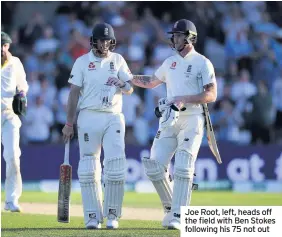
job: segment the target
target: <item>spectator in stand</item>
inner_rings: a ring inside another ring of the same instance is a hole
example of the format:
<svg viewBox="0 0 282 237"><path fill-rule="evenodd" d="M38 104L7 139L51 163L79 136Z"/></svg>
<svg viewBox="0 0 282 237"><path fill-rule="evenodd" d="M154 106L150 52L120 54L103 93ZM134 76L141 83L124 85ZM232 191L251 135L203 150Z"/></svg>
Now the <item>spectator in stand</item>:
<svg viewBox="0 0 282 237"><path fill-rule="evenodd" d="M50 26L46 26L48 27L44 28L44 32L43 37L42 37L35 41L34 50L36 54L41 55L47 53L53 53L59 48L60 44L59 42L54 36L53 28Z"/></svg>
<svg viewBox="0 0 282 237"><path fill-rule="evenodd" d="M46 25L46 22L42 14L38 12L35 12L30 18L26 25L22 26L20 29L19 36L20 34L20 43L24 45L25 46L29 46L34 44L36 40L43 36L44 29Z"/></svg>
<svg viewBox="0 0 282 237"><path fill-rule="evenodd" d="M70 90L70 87L68 83L68 86L64 87L63 88L59 90L58 97L58 101L56 111L56 126L58 134L61 134L61 132L65 124L65 123L67 116L67 103ZM61 141L62 143L62 139L60 139ZM60 138L62 138L61 135Z"/></svg>
<svg viewBox="0 0 282 237"><path fill-rule="evenodd" d="M255 144L260 141L264 144L269 144L271 141L271 134L275 118L275 108L272 100L272 96L269 91L265 81L261 80L258 83L258 93L249 99L249 103L246 108L247 109L246 120L247 124L249 125L252 136L251 144Z"/></svg>
<svg viewBox="0 0 282 237"><path fill-rule="evenodd" d="M245 106L246 101L252 96L255 95L256 91L256 87L250 80L250 75L248 71L244 69L240 72L240 76L238 80L239 81L234 82L231 89L231 97L234 102L235 100L237 104L237 108L241 111L243 111L243 109Z"/></svg>
<svg viewBox="0 0 282 237"><path fill-rule="evenodd" d="M89 39L83 36L78 30L74 29L72 29L70 33L71 38L69 42L68 49L71 55L73 60L75 60L79 57L88 52L90 47L89 43Z"/></svg>
<svg viewBox="0 0 282 237"><path fill-rule="evenodd" d="M131 144L134 143L135 138L134 140L133 128L136 121L137 114L137 110L142 104L140 97L136 94L135 93L130 95L123 95L123 104L122 111L124 115L125 119L126 129L126 135L125 135L127 143Z"/></svg>
<svg viewBox="0 0 282 237"><path fill-rule="evenodd" d="M150 134L149 130L149 126L148 122L143 116L144 112L144 108L143 106L139 106L136 111L136 117L135 121L133 125L133 132L135 139L136 137L137 144L144 146L149 144L149 135Z"/></svg>
<svg viewBox="0 0 282 237"><path fill-rule="evenodd" d="M26 136L29 142L29 143L36 144L43 144L48 142L50 137L50 128L52 125L54 121L53 113L52 112L48 107L43 104L43 99L39 96L37 96L35 106L30 107L27 111L26 118L25 117L26 127Z"/></svg>
<svg viewBox="0 0 282 237"><path fill-rule="evenodd" d="M275 45L275 41L268 36L267 34L263 33L258 33L256 38L254 42L254 46L256 53L255 52L254 71L254 80L264 80L270 88L273 83L273 80L279 76L279 67L277 55L274 49Z"/></svg>
<svg viewBox="0 0 282 237"><path fill-rule="evenodd" d="M40 95L44 105L48 107L51 110L53 110L56 102L55 98L56 98L57 91L54 85L48 81L44 74L42 74L39 76L40 86Z"/></svg>
<svg viewBox="0 0 282 237"><path fill-rule="evenodd" d="M275 106L276 110L275 129L275 140L280 144L282 144L282 77L278 77L274 82L272 90L273 99L273 103Z"/></svg>

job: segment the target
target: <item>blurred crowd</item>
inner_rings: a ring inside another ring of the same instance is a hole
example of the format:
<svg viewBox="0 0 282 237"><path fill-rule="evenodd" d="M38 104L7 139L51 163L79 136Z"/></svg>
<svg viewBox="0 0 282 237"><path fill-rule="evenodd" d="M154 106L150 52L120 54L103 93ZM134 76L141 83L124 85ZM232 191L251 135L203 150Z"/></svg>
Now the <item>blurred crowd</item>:
<svg viewBox="0 0 282 237"><path fill-rule="evenodd" d="M61 143L61 130L66 120L66 108L69 89L68 80L71 68L76 58L90 50L89 39L93 27L97 22L105 21L114 27L117 40L116 51L124 56L133 74L153 74L166 58L175 53L170 47L167 32L176 20L185 18L194 22L198 31L198 41L195 49L209 58L215 66L218 88L218 101L211 105L212 119L218 140L241 144L274 143L282 143L282 2L276 2L149 2L104 2L60 2L52 17L48 18L40 11L36 11L20 27L15 27L13 11L17 9L19 2L2 2L2 29L11 35L13 41L11 52L22 60L27 74L28 83L30 87L28 95L28 112L22 123L22 143ZM148 145L152 142L158 127L158 121L153 112L158 99L166 95L165 84L151 90L137 88L132 96L124 96L124 111L127 127L126 144Z"/></svg>

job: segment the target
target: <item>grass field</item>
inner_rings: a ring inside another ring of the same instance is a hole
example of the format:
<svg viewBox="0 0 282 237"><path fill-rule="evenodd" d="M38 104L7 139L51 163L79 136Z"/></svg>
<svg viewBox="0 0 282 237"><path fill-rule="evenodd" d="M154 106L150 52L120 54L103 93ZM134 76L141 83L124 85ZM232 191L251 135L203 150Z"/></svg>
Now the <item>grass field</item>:
<svg viewBox="0 0 282 237"><path fill-rule="evenodd" d="M160 221L146 221L124 220L120 220L120 229L116 230L88 230L84 229L83 217L72 217L71 223L67 224L56 223L56 216L38 215L33 215L21 213L14 213L2 212L2 236L37 237L39 236L44 237L50 236L54 237L59 236L92 236L90 237L103 236L139 237L148 236L179 236L179 231L164 230L160 225ZM221 206L273 206L282 205L282 194L255 193L243 194L227 192L193 192L192 205ZM129 192L125 194L124 207L149 208L161 208L160 202L156 194L139 194ZM57 193L24 192L20 200L21 202L38 203L57 203ZM72 193L72 204L80 204L81 200L80 193ZM2 193L1 197L2 203L4 200L4 194Z"/></svg>
<svg viewBox="0 0 282 237"><path fill-rule="evenodd" d="M193 193L191 205L196 206L262 206L269 206L282 205L282 195L278 193L279 194L263 193L243 193L221 192L198 192ZM144 193L126 192L124 199L124 206L129 207L161 208L160 201L156 193ZM57 203L57 193L31 192L24 192L19 202L49 203ZM81 204L81 197L80 193L76 192L71 194L71 204ZM2 191L1 195L1 199L2 203L5 199L4 194Z"/></svg>

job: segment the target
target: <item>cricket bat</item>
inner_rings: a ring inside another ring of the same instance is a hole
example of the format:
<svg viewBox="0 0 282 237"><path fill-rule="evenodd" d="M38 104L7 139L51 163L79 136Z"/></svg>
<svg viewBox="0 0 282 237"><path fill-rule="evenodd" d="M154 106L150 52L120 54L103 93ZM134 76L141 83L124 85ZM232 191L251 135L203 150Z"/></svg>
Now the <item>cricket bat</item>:
<svg viewBox="0 0 282 237"><path fill-rule="evenodd" d="M60 167L59 192L58 190L58 203L57 218L58 222L67 223L71 222L70 221L70 199L71 189L72 171L72 167L69 163L69 152L70 142L68 141L65 145L64 162Z"/></svg>
<svg viewBox="0 0 282 237"><path fill-rule="evenodd" d="M214 132L210 116L207 104L202 104L205 119L206 133L209 147L216 159L219 164L223 163L222 162L220 154L218 148ZM203 89L202 75L200 74L199 73L197 77L200 90L201 92Z"/></svg>
<svg viewBox="0 0 282 237"><path fill-rule="evenodd" d="M203 107L206 124L206 128L207 138L210 149L215 157L218 163L221 164L222 162L220 154L218 148L215 136L213 129L212 123L211 121L209 112L207 104L203 104Z"/></svg>

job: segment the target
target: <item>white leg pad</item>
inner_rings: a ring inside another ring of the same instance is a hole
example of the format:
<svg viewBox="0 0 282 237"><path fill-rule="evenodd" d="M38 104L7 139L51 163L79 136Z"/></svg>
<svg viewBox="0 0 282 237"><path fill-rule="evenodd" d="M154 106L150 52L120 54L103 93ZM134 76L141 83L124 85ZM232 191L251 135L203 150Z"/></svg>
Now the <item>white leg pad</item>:
<svg viewBox="0 0 282 237"><path fill-rule="evenodd" d="M193 156L187 152L182 150L177 152L175 157L174 176L173 198L172 199L172 208L173 218L179 219L180 217L180 207L182 206L186 206L190 205L191 196L192 192L192 185L194 173L194 166L195 160Z"/></svg>
<svg viewBox="0 0 282 237"><path fill-rule="evenodd" d="M120 157L122 158L114 158L110 159L106 158L104 161L104 182L105 186L104 201L104 217L108 217L109 215L113 215L118 218L121 217L122 201L123 203L124 191L125 176L126 168L126 161L125 157Z"/></svg>
<svg viewBox="0 0 282 237"><path fill-rule="evenodd" d="M156 160L152 160L144 157L142 160L143 163L145 168L145 172L148 177L152 182L160 198L164 208L165 212L169 212L171 208L172 200L172 191L171 184L169 180L169 172L167 172L167 169Z"/></svg>
<svg viewBox="0 0 282 237"><path fill-rule="evenodd" d="M22 181L20 169L20 159L18 158L10 158L12 159L7 159L6 164L6 176L5 185L6 197L6 201L9 202L18 203L18 200L22 193Z"/></svg>
<svg viewBox="0 0 282 237"><path fill-rule="evenodd" d="M82 197L85 224L86 224L96 218L98 222L101 223L103 222L102 207L102 198L101 175L101 167L100 160L93 156L84 156L79 160L78 172L78 176L80 184Z"/></svg>

